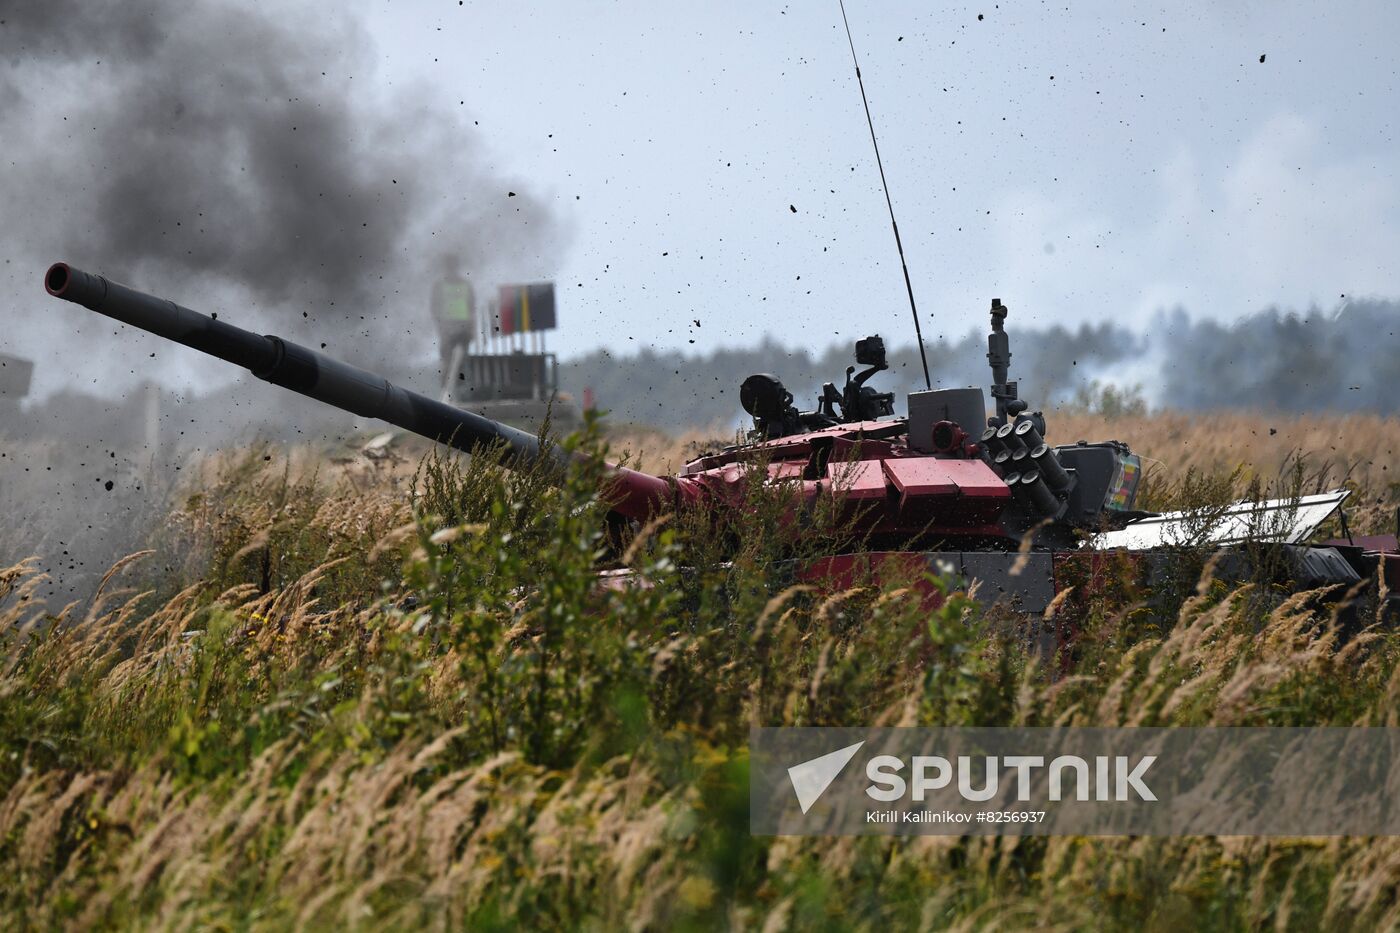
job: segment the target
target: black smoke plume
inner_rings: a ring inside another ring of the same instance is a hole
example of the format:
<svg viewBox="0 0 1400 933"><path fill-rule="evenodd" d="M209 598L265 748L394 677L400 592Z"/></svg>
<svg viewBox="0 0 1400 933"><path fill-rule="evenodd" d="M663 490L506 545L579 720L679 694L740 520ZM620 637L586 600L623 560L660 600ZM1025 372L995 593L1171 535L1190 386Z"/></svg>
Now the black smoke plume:
<svg viewBox="0 0 1400 933"><path fill-rule="evenodd" d="M470 278L483 282L550 276L562 233L547 208L521 180L502 177L489 167L485 139L467 115L473 101L411 86L389 87L375 72L375 44L353 18L353 6L321 0L275 4L213 0L0 0L0 351L36 363L32 396L22 408L0 397L0 510L7 516L0 565L37 553L54 579L51 596L60 602L89 593L107 566L145 541L148 526L165 514L185 456L260 434L331 445L352 426L341 414L245 384L202 397L235 371L44 295L41 278L48 263L61 259L251 328L293 337L393 376L410 359L436 356L427 300L445 254L457 254ZM192 397L156 393L151 379L196 390Z"/></svg>
<svg viewBox="0 0 1400 933"><path fill-rule="evenodd" d="M231 307L240 320L295 336L320 335L340 355L373 362L429 347L433 336L426 312L428 282L449 252L485 282L502 267L518 275L549 273L560 232L543 203L485 167L484 142L461 106L407 88L389 92L374 74L374 45L343 4L237 4L222 0L0 0L0 138L5 139L0 189L9 205L0 235L9 292L26 329L42 326L44 340L30 339L21 351L68 345L75 329L110 337L111 330L41 303L40 278L45 263L61 258L208 311ZM103 360L126 359L126 352L103 346ZM53 384L40 357L39 382Z"/></svg>

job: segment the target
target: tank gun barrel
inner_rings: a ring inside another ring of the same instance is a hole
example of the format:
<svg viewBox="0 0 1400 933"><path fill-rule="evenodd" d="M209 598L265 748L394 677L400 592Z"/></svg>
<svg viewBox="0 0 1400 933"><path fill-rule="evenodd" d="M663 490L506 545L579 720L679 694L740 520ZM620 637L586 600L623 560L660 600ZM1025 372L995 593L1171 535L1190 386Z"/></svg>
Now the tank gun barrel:
<svg viewBox="0 0 1400 933"><path fill-rule="evenodd" d="M556 446L543 444L532 434L402 388L380 376L274 335L261 335L63 263L55 263L44 276L47 293L247 369L258 378L360 416L382 420L403 429L468 453L500 444L508 450L508 459L519 466L547 461L563 466L569 455ZM628 517L642 519L669 506L675 496L671 484L663 478L617 466L609 466L615 509Z"/></svg>

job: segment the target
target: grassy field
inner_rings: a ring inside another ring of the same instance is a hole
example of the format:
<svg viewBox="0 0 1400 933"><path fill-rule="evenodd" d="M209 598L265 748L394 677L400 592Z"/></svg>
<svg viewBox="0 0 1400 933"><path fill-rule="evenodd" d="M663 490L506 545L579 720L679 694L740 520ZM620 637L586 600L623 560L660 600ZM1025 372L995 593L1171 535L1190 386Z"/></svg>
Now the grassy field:
<svg viewBox="0 0 1400 933"><path fill-rule="evenodd" d="M762 838L748 834L746 733L754 725L1400 725L1400 637L1378 625L1343 640L1321 595L1227 587L1207 577L1173 606L1090 603L1079 648L1051 673L1029 648L1021 620L955 593L932 614L905 590L862 587L834 594L789 585L774 560L825 548L842 530L828 518L798 541L775 520L776 493L715 527L690 515L655 523L632 540L608 541L591 471L579 468L558 488L537 474L508 475L486 460L424 459L413 448L385 459L329 463L304 451L255 450L206 459L136 554L112 571L97 598L61 610L41 603L43 580L32 562L0 571L0 915L5 928L306 929L376 928L801 929L965 928L1356 929L1400 924L1400 843L1388 839L1110 838ZM1387 466L1400 438L1395 420L1172 415L1110 419L1057 415L1052 441L1117 436L1158 460L1145 495L1163 506L1195 493L1223 496L1287 474L1300 450L1305 483L1357 489L1356 530L1390 531L1398 493ZM635 433L612 441L654 468L675 464L691 442ZM595 585L599 562L628 566L646 585L611 591Z"/></svg>

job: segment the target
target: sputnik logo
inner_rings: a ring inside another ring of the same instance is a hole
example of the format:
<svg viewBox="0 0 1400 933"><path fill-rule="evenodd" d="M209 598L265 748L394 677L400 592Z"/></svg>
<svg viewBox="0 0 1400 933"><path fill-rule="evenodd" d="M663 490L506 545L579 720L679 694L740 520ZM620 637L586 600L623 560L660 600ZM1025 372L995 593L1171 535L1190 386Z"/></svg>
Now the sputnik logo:
<svg viewBox="0 0 1400 933"><path fill-rule="evenodd" d="M864 744L863 740L855 744L807 761L789 768L788 773L803 814L808 812Z"/></svg>

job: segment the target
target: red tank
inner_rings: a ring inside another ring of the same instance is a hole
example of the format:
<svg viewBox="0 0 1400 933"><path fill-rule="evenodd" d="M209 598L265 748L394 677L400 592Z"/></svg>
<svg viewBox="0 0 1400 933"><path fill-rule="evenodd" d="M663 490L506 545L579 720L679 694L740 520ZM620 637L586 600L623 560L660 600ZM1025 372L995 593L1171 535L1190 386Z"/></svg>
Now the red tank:
<svg viewBox="0 0 1400 933"><path fill-rule="evenodd" d="M672 478L609 465L611 507L624 518L638 523L674 509L743 509L749 483L792 484L792 522L824 496L848 511L854 539L850 549L794 568L797 578L843 586L867 574L921 586L933 598L932 574L964 584L979 582L985 597L1005 600L1023 611L1041 613L1070 585L1086 592L1127 574L1150 578L1177 519L1134 510L1141 461L1117 441L1049 446L1044 415L1030 411L1007 376L1011 355L1004 325L1007 309L993 300L987 357L992 371L990 411L981 388L948 388L909 393L906 416L895 417L893 393L879 393L865 383L887 368L883 341L876 335L856 343L856 367L848 367L842 390L827 382L813 411L800 412L780 380L770 374L751 375L740 388L741 403L754 420L748 442L701 456ZM565 462L571 455L531 434L402 388L381 377L276 336L257 334L58 262L46 272L48 293L240 366L264 380L359 415L381 420L466 452L503 445L508 463ZM1374 572L1394 552L1347 545L1307 546L1303 540L1347 495L1340 491L1285 504L1305 517L1275 524L1274 541L1290 551L1299 581L1348 583ZM1250 538L1251 517L1274 504L1243 503L1208 542L1227 546ZM1106 554L1104 549L1123 549L1127 557Z"/></svg>

